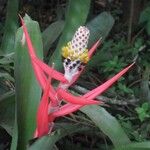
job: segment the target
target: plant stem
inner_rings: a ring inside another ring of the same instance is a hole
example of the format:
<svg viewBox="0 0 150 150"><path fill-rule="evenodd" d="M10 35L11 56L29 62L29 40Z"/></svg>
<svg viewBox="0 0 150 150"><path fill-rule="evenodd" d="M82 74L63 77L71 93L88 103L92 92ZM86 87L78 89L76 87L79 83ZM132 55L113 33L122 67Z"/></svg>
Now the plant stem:
<svg viewBox="0 0 150 150"><path fill-rule="evenodd" d="M141 88L140 86L141 90L140 97L141 102L145 102L146 101L147 103L147 100L150 104L150 91L149 87L150 73L150 68L148 65L144 68L146 69L144 70L142 75Z"/></svg>
<svg viewBox="0 0 150 150"><path fill-rule="evenodd" d="M130 5L130 13L129 22L128 33L128 37L127 38L128 44L130 44L132 35L132 26L133 20L134 6L134 0L131 0Z"/></svg>

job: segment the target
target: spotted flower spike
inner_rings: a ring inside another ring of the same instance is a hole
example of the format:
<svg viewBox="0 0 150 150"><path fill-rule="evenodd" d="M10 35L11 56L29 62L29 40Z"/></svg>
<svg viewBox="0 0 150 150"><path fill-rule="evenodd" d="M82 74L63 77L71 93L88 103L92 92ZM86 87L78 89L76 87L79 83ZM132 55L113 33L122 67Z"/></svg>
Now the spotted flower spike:
<svg viewBox="0 0 150 150"><path fill-rule="evenodd" d="M89 59L90 59L97 48L100 44L101 42L101 37L91 48L90 50L89 48L88 55ZM68 88L70 86L75 82L76 82L80 75L83 71L85 67L86 66L82 66L80 71L72 78L72 81L68 84Z"/></svg>
<svg viewBox="0 0 150 150"><path fill-rule="evenodd" d="M87 45L88 44L89 34L90 34L88 29L84 26L80 26L73 37L70 43L69 41L66 47L65 45L62 49L62 55L64 58L63 66L64 66L65 75L64 75L68 81L71 81L74 76L81 70L83 64L86 64L89 60Z"/></svg>
<svg viewBox="0 0 150 150"><path fill-rule="evenodd" d="M23 35L25 38L25 42L27 43L29 55L30 57L32 66L36 77L43 92L39 106L37 112L37 126L34 137L40 137L51 132L53 128L55 119L62 116L72 113L76 111L82 107L88 105L100 105L105 104L101 101L94 100L98 95L103 93L133 66L134 63L130 65L121 71L113 77L101 85L85 94L82 96L75 96L68 91L68 89L78 78L84 69L86 65L101 42L101 39L96 42L89 51L87 48L90 32L86 26L80 26L75 33L71 41L66 44L62 49L62 53L64 70L64 74L57 71L52 67L49 66L37 57L33 46L23 19L20 17L23 28ZM51 83L51 79L55 79L61 83L55 89ZM64 103L61 102L64 101Z"/></svg>

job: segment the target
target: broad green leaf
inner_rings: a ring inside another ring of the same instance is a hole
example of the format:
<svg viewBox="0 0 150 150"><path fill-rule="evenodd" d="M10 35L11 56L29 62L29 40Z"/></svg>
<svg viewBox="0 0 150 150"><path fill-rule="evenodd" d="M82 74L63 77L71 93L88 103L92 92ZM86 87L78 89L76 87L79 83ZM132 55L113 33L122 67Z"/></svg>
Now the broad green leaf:
<svg viewBox="0 0 150 150"><path fill-rule="evenodd" d="M11 136L12 134L12 129L14 124L15 112L15 97L14 92L8 92L4 94L5 95L0 96L0 126L4 128Z"/></svg>
<svg viewBox="0 0 150 150"><path fill-rule="evenodd" d="M93 19L86 25L90 31L89 46L90 48L98 39L102 38L102 41L104 41L107 36L112 28L112 27L114 24L114 20L110 13L106 12L104 12L100 14Z"/></svg>
<svg viewBox="0 0 150 150"><path fill-rule="evenodd" d="M149 150L150 148L150 141L144 141L146 142L141 142L133 143L126 145L122 145L121 147L117 148L114 149L117 150Z"/></svg>
<svg viewBox="0 0 150 150"><path fill-rule="evenodd" d="M141 12L140 16L139 23L144 23L145 24L145 28L149 36L150 34L150 6L146 8Z"/></svg>
<svg viewBox="0 0 150 150"><path fill-rule="evenodd" d="M97 16L87 24L87 26L90 30L89 46L90 48L93 44L94 43L101 37L103 42L107 36L112 28L113 24L114 24L114 20L110 13L106 12L104 12L102 13ZM87 66L87 70L88 69L96 66L101 63L99 62L104 60L102 59L107 59L108 55L109 54L102 53L101 51L97 51L95 55L94 55L90 61ZM100 57L101 59L101 60L99 59Z"/></svg>
<svg viewBox="0 0 150 150"><path fill-rule="evenodd" d="M16 92L17 112L18 133L18 150L22 150L26 149L26 146L28 142L33 136L36 126L36 113L38 105L41 95L41 90L39 86L35 77L29 56L26 43L27 42L23 43L21 42L23 34L22 28L19 28L16 35L15 48L15 70ZM43 52L42 39L38 23L34 21L32 21L27 15L24 17L25 23L26 25L31 38L31 40L38 56L41 58L43 57Z"/></svg>
<svg viewBox="0 0 150 150"><path fill-rule="evenodd" d="M57 70L61 70L62 69L61 52L62 47L66 45L72 38L74 34L78 27L85 24L85 20L86 21L90 6L90 0L70 0L68 8L67 16L66 17L64 29L61 37L59 41L58 45L51 58L49 63L55 62L55 67Z"/></svg>
<svg viewBox="0 0 150 150"><path fill-rule="evenodd" d="M51 24L44 30L42 34L43 46L44 54L46 54L49 49L51 45L58 37L62 31L64 26L64 21L60 20L61 21L57 21Z"/></svg>
<svg viewBox="0 0 150 150"><path fill-rule="evenodd" d="M150 20L150 7L145 8L142 12L141 12L139 20L139 23L143 23L146 22Z"/></svg>
<svg viewBox="0 0 150 150"><path fill-rule="evenodd" d="M6 54L7 54L14 51L14 50L15 34L17 30L17 25L18 27L17 21L18 17L17 17L19 2L18 0L8 0L7 5L7 11L5 24L4 31L4 35L2 41L1 47L1 51L0 53L2 53L2 52Z"/></svg>
<svg viewBox="0 0 150 150"><path fill-rule="evenodd" d="M126 134L125 133L116 119L111 115L103 108L99 106L94 106L94 105L92 106L88 106L81 108L81 111L87 115L96 125L97 126L103 131L103 133L107 135L110 139L116 148L117 147L118 147L124 144L126 144L130 143L130 141Z"/></svg>
<svg viewBox="0 0 150 150"><path fill-rule="evenodd" d="M150 34L150 20L149 20L146 26L146 29L149 36Z"/></svg>
<svg viewBox="0 0 150 150"><path fill-rule="evenodd" d="M43 137L39 139L32 145L27 149L29 150L52 150L56 142L62 138L66 136L77 132L86 131L87 129L87 128L82 126L78 124L73 125L71 124L64 124L64 126L60 129L56 130L56 131L51 133L50 135L46 136Z"/></svg>

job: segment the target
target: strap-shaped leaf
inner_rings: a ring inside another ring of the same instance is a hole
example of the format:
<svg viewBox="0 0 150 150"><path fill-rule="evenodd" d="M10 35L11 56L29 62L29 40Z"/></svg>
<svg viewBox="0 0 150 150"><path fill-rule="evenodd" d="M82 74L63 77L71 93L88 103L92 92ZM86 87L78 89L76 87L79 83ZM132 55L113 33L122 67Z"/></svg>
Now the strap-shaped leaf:
<svg viewBox="0 0 150 150"><path fill-rule="evenodd" d="M34 74L33 70L29 56L26 43L24 40L22 28L19 28L16 35L15 48L16 55L15 56L15 71L16 91L17 112L18 132L18 149L26 149L26 146L28 142L33 136L34 131L36 127L36 115L37 109L41 95L41 91ZM42 40L40 31L39 26L37 22L33 21L26 15L24 18L28 31L34 47L38 56L38 57L42 58L43 52Z"/></svg>
<svg viewBox="0 0 150 150"><path fill-rule="evenodd" d="M103 38L102 39L103 42L107 36L112 28L114 24L114 20L110 13L106 12L104 12L100 14L93 19L89 22L87 24L88 29L89 27L90 33L89 44L90 48L99 38Z"/></svg>
<svg viewBox="0 0 150 150"><path fill-rule="evenodd" d="M81 111L87 115L100 129L101 130L108 136L116 148L117 147L118 147L124 144L126 144L130 143L130 141L126 134L125 133L116 119L116 118L111 115L103 108L99 106L95 106L91 105L92 106L88 106L81 108Z"/></svg>
<svg viewBox="0 0 150 150"><path fill-rule="evenodd" d="M61 33L64 27L64 21L60 20L57 21L51 24L44 30L42 34L43 46L44 54L46 55L53 42L56 40Z"/></svg>
<svg viewBox="0 0 150 150"><path fill-rule="evenodd" d="M17 16L19 3L19 0L8 0L7 5L7 11L5 25L4 31L4 35L2 39L1 49L3 53L7 54L11 52L14 52L15 35L15 34L17 30L18 24L17 20L18 20Z"/></svg>
<svg viewBox="0 0 150 150"><path fill-rule="evenodd" d="M84 126L82 126L78 124L73 125L71 124L64 124L61 129L56 130L56 131L51 133L51 135L45 136L39 139L32 145L27 149L30 150L53 150L53 148L56 142L62 138L68 135L70 135L74 133L83 131L87 131L88 128Z"/></svg>
<svg viewBox="0 0 150 150"><path fill-rule="evenodd" d="M149 150L150 148L150 141L146 141L144 142L135 142L134 144L134 142L130 144L126 145L123 145L120 147L115 148L114 150Z"/></svg>

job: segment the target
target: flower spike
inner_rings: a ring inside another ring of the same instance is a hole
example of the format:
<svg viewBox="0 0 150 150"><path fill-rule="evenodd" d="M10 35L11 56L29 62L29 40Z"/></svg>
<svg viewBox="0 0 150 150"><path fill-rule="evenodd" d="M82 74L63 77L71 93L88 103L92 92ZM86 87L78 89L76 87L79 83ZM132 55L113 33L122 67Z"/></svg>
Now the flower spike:
<svg viewBox="0 0 150 150"><path fill-rule="evenodd" d="M76 82L79 77L83 71L85 67L86 66L81 66L80 69L81 70L76 73L75 72L72 78L72 75L71 77L69 73L68 77L69 75L69 81L70 81L68 85L67 83L67 87L71 86L74 82ZM102 38L100 38L91 48L88 53L88 56L90 59L97 48L101 43ZM69 63L67 59L64 61L64 68L65 69L68 67L65 67L66 65L66 61L67 63L68 64L73 65ZM65 72L67 72L66 70Z"/></svg>
<svg viewBox="0 0 150 150"><path fill-rule="evenodd" d="M88 28L87 28L84 26L80 26L76 32L75 33L71 41L71 42L68 43L67 46L63 47L62 50L62 55L64 59L64 63L63 64L65 73L64 75L69 82L71 82L74 76L79 73L79 72L82 68L82 64L86 64L89 60L88 54L87 43L88 45L89 33L90 35Z"/></svg>

